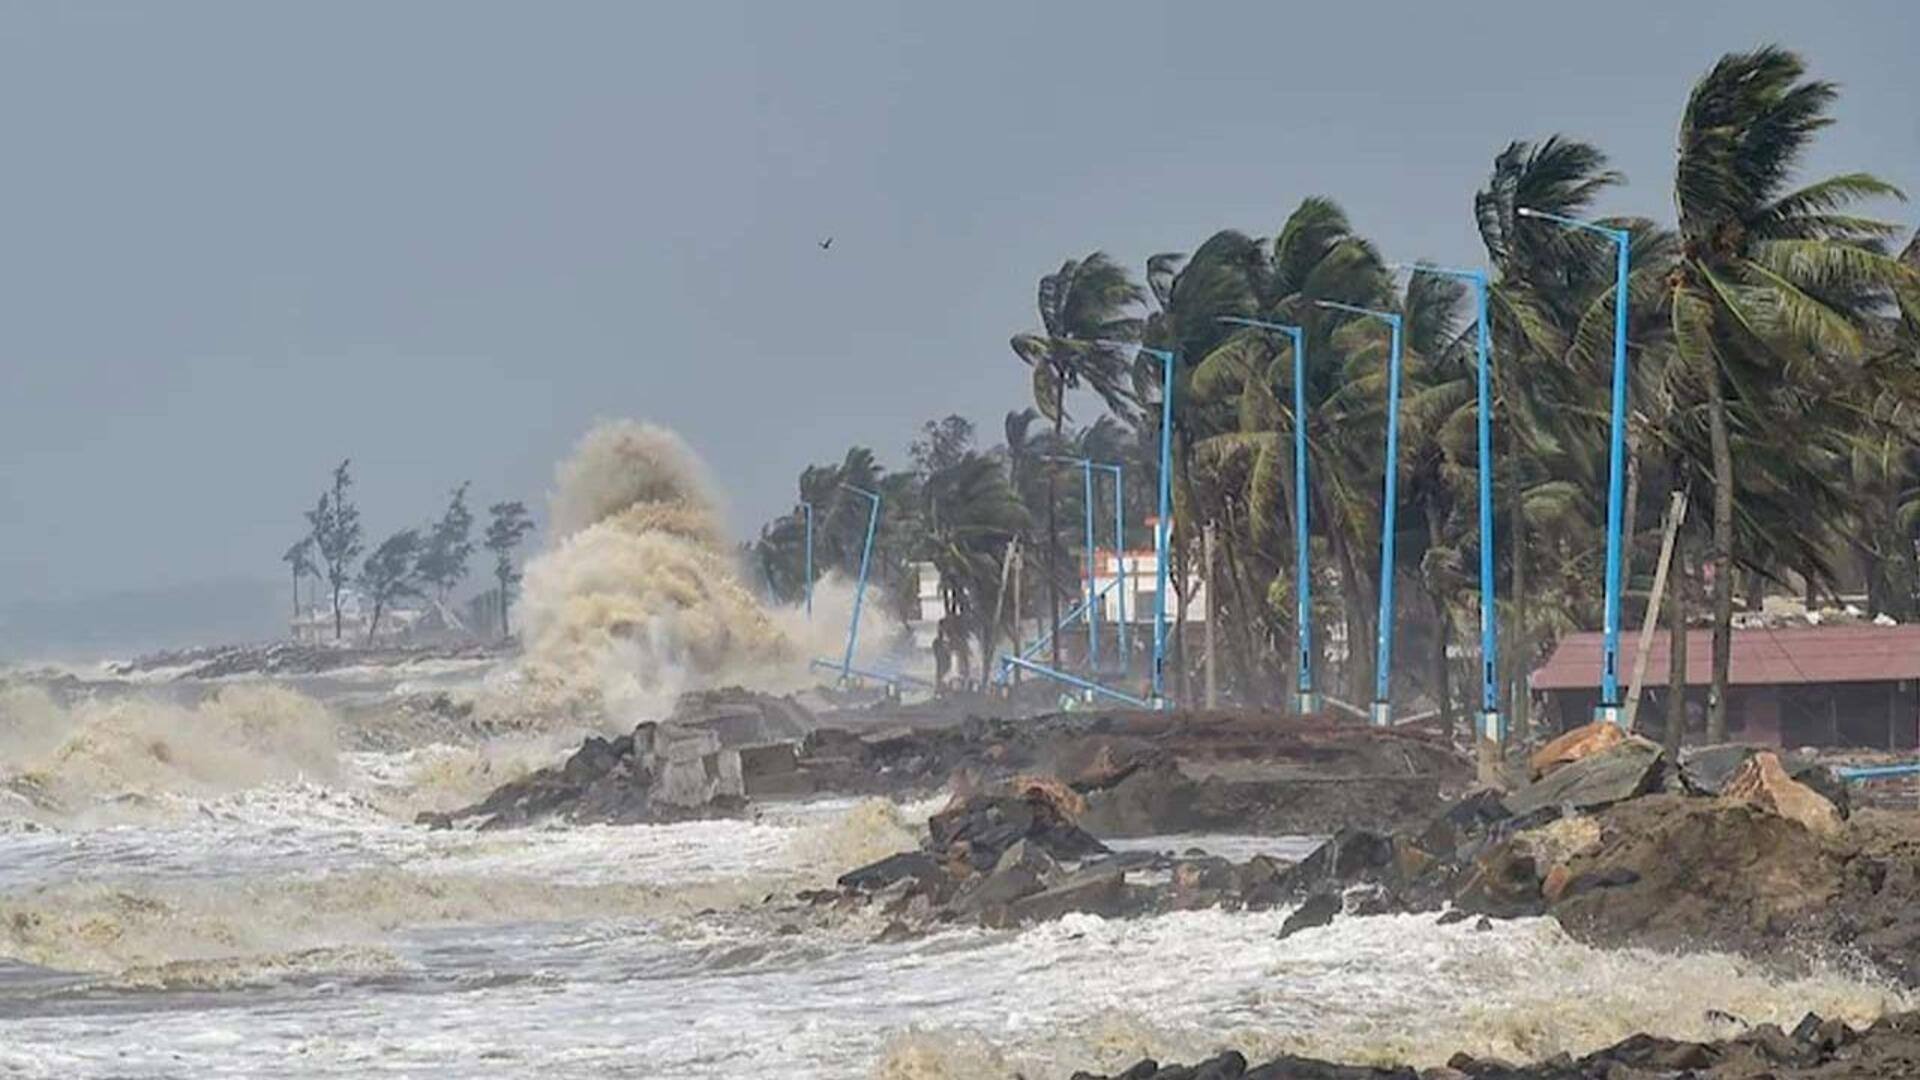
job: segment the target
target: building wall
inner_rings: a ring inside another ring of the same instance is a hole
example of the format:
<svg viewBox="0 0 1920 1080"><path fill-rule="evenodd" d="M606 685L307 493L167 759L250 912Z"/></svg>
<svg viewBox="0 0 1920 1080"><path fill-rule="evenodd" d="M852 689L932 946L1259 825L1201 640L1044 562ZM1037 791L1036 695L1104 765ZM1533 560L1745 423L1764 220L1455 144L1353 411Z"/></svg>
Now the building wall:
<svg viewBox="0 0 1920 1080"><path fill-rule="evenodd" d="M1728 693L1728 737L1731 741L1774 746L1856 746L1899 750L1920 747L1920 691L1911 683L1880 682L1799 686L1733 687ZM1597 690L1546 692L1542 717L1563 731L1590 721L1598 701ZM1650 738L1663 739L1667 709L1664 687L1649 688L1637 713L1636 730ZM1707 688L1690 687L1687 699L1689 744L1705 739Z"/></svg>

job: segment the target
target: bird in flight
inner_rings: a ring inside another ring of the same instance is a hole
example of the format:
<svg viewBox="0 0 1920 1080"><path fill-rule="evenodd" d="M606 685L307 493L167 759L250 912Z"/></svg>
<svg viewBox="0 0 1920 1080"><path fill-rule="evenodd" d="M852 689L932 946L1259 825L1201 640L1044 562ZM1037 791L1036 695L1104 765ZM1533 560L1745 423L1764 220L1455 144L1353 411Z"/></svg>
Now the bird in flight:
<svg viewBox="0 0 1920 1080"><path fill-rule="evenodd" d="M822 251L830 249L834 238L830 236L818 242L818 246Z"/></svg>

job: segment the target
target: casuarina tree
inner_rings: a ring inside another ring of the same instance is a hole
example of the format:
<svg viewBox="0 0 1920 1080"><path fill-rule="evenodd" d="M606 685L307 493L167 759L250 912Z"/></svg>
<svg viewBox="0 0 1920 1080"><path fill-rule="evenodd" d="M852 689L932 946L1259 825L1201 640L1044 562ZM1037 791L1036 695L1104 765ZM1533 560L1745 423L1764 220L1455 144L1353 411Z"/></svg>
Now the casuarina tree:
<svg viewBox="0 0 1920 1080"><path fill-rule="evenodd" d="M299 587L303 577L319 574L311 559L315 538L310 534L292 545L282 556L282 561L288 564L291 570L293 591L293 617L297 619L299 615Z"/></svg>
<svg viewBox="0 0 1920 1080"><path fill-rule="evenodd" d="M494 575L499 586L501 629L502 637L510 635L508 611L515 588L522 576L513 559L513 551L535 526L523 503L516 501L494 503L489 509L490 520L484 539L485 546L495 555Z"/></svg>
<svg viewBox="0 0 1920 1080"><path fill-rule="evenodd" d="M363 549L358 509L347 500L347 489L351 486L350 459L341 462L333 472L331 489L321 495L315 508L306 514L314 544L323 562L330 591L336 642L342 636L341 595L349 580L352 566Z"/></svg>
<svg viewBox="0 0 1920 1080"><path fill-rule="evenodd" d="M421 548L420 533L415 529L405 529L385 539L365 561L356 580L357 586L372 606L367 632L368 644L373 642L382 615L398 600L421 595L417 570L417 557Z"/></svg>
<svg viewBox="0 0 1920 1080"><path fill-rule="evenodd" d="M464 500L470 484L463 483L452 492L450 502L441 519L429 528L421 545L417 565L418 576L423 583L433 588L436 598L444 603L450 593L467 575L469 561L475 546L471 538L473 517Z"/></svg>

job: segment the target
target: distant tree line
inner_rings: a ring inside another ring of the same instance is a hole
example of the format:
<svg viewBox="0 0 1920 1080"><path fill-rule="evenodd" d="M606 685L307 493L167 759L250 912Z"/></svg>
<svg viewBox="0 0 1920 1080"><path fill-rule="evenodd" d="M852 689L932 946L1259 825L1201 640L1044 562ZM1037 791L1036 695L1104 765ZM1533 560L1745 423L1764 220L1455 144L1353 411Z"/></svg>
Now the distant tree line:
<svg viewBox="0 0 1920 1080"><path fill-rule="evenodd" d="M468 482L455 487L441 516L425 526L403 528L384 539L360 562L365 543L359 511L348 495L352 484L349 460L343 460L333 471L330 482L304 516L308 531L281 556L293 579L295 616L299 613L299 588L305 578L324 583L329 593L336 641L343 635L342 594L351 584L370 606L366 634L371 643L382 618L402 601L431 595L443 605L466 578L476 546L473 539L474 516L467 504ZM504 638L510 634L508 609L522 575L513 553L535 525L523 502L505 500L488 507L489 521L480 543L494 555L493 575L499 595L499 633Z"/></svg>

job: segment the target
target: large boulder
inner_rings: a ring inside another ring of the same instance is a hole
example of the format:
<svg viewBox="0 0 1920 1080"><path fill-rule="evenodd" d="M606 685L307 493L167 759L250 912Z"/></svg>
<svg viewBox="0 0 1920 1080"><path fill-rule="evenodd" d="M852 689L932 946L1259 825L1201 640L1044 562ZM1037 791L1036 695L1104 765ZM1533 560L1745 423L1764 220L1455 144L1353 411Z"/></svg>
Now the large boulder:
<svg viewBox="0 0 1920 1080"><path fill-rule="evenodd" d="M1797 822L1818 833L1831 836L1841 828L1841 818L1833 803L1810 787L1790 778L1775 753L1762 751L1748 758L1725 785L1722 797L1748 802L1765 808Z"/></svg>
<svg viewBox="0 0 1920 1080"><path fill-rule="evenodd" d="M1715 796L1723 794L1727 785L1757 753L1768 752L1765 748L1744 744L1720 744L1693 750L1687 753L1679 768L1680 779L1686 790L1696 794ZM1787 776L1811 788L1826 798L1842 819L1850 818L1851 802L1847 784L1833 767L1811 757L1792 755L1780 759L1780 766Z"/></svg>
<svg viewBox="0 0 1920 1080"><path fill-rule="evenodd" d="M1562 767L1610 749L1626 740L1627 736L1620 726L1609 721L1600 720L1572 729L1555 738L1534 752L1528 761L1531 778L1539 779Z"/></svg>
<svg viewBox="0 0 1920 1080"><path fill-rule="evenodd" d="M1594 809L1631 799L1658 789L1664 780L1665 756L1659 745L1638 737L1628 737L1610 748L1584 756L1558 767L1544 777L1505 797L1504 806L1513 815L1520 818L1550 808Z"/></svg>

